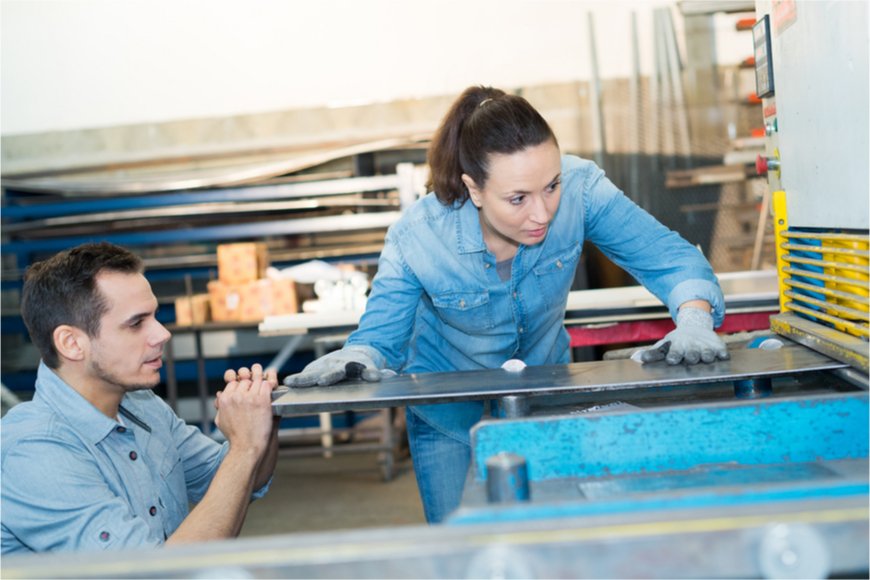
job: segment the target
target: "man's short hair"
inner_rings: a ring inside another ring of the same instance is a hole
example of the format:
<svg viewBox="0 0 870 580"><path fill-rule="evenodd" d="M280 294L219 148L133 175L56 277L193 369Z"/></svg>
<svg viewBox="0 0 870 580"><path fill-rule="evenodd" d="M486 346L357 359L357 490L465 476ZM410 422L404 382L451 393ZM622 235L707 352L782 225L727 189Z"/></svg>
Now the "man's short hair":
<svg viewBox="0 0 870 580"><path fill-rule="evenodd" d="M51 369L59 368L60 361L53 339L54 330L61 325L68 325L81 329L91 338L99 335L101 318L108 308L106 301L97 288L96 279L101 272L108 271L132 274L142 273L145 269L140 258L124 248L105 242L84 244L57 254L43 261L35 263L25 271L21 305L21 314L33 342L39 351L44 362Z"/></svg>

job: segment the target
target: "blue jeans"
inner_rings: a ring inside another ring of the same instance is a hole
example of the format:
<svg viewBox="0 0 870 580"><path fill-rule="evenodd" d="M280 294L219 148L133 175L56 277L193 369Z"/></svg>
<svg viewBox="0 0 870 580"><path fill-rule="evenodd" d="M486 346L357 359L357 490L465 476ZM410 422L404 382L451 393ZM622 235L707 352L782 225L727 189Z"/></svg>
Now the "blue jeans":
<svg viewBox="0 0 870 580"><path fill-rule="evenodd" d="M408 407L406 412L409 443L416 477L426 519L430 524L439 523L459 506L471 461L471 448L468 442L463 442L432 426Z"/></svg>

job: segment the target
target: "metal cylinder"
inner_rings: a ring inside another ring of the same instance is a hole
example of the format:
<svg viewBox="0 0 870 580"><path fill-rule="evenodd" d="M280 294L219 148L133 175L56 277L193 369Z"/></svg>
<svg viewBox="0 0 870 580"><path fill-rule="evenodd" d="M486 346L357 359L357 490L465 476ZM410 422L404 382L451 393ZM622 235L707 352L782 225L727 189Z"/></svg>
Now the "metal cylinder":
<svg viewBox="0 0 870 580"><path fill-rule="evenodd" d="M506 418L510 419L528 416L530 411L530 403L528 397L515 395L507 395L497 401L496 416L502 418Z"/></svg>
<svg viewBox="0 0 870 580"><path fill-rule="evenodd" d="M487 498L490 503L510 503L526 501L530 500L530 492L527 465L525 458L513 453L501 452L488 458L485 463L486 467L487 487Z"/></svg>
<svg viewBox="0 0 870 580"><path fill-rule="evenodd" d="M739 399L753 399L771 396L773 392L771 378L757 378L742 380L734 380L735 396Z"/></svg>

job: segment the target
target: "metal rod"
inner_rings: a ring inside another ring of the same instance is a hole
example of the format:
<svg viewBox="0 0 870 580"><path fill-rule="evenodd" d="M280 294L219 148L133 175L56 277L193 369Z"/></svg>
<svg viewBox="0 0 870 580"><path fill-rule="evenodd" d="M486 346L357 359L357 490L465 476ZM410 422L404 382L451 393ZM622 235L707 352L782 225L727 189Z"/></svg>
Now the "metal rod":
<svg viewBox="0 0 870 580"><path fill-rule="evenodd" d="M859 265L852 264L827 260L823 260L796 256L786 254L781 257L784 261L795 264L801 264L825 268L845 270L864 274L868 276L868 269Z"/></svg>
<svg viewBox="0 0 870 580"><path fill-rule="evenodd" d="M804 302L812 305L817 306L829 311L838 312L852 317L859 320L868 321L868 314L857 310L836 304L816 299L806 295L789 290L785 290L783 295L799 302Z"/></svg>
<svg viewBox="0 0 870 580"><path fill-rule="evenodd" d="M860 334L864 336L870 336L870 331L866 326L862 326L849 321L838 318L827 314L823 312L816 311L793 302L786 302L785 306L789 309L802 314L821 319L827 322L834 324L841 325L850 329L855 334Z"/></svg>
<svg viewBox="0 0 870 580"><path fill-rule="evenodd" d="M821 286L817 286L797 281L791 278L785 278L782 282L786 285L818 293L835 298L859 303L864 305L868 305L868 298L860 296L856 294L849 293L831 289Z"/></svg>
<svg viewBox="0 0 870 580"><path fill-rule="evenodd" d="M870 241L866 235L835 233L801 232L797 231L788 231L783 233L783 237L791 239L814 239L821 240L844 241L851 241L863 243L870 243Z"/></svg>
<svg viewBox="0 0 870 580"><path fill-rule="evenodd" d="M760 265L767 221L770 210L770 205L771 195L770 188L764 188L761 208L759 212L759 218L756 230L756 234L754 243L750 269L755 270L759 269Z"/></svg>
<svg viewBox="0 0 870 580"><path fill-rule="evenodd" d="M595 129L594 136L598 139L596 150L594 153L596 163L601 167L603 167L606 148L606 137L601 102L601 90L597 54L594 17L590 11L587 15L588 19L588 30L591 66L592 96L590 102L592 109L592 117Z"/></svg>
<svg viewBox="0 0 870 580"><path fill-rule="evenodd" d="M866 287L867 285L867 280L853 279L835 275L788 267L783 267L782 272L786 274L794 275L811 278L835 284Z"/></svg>
<svg viewBox="0 0 870 580"><path fill-rule="evenodd" d="M819 246L803 245L786 243L781 246L786 250L807 252L823 254L836 254L849 256L866 259L870 258L870 251L864 250L860 250L849 248L838 248L827 246Z"/></svg>

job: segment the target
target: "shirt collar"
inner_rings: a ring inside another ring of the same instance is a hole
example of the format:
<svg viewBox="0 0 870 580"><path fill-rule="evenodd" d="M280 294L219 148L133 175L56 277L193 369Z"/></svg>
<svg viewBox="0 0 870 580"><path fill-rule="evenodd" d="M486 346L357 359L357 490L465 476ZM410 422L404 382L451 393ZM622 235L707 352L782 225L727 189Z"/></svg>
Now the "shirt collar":
<svg viewBox="0 0 870 580"><path fill-rule="evenodd" d="M458 207L454 206L456 211L456 228L458 247L459 253L468 253L481 252L486 250L486 246L484 242L477 207L467 199L462 206Z"/></svg>
<svg viewBox="0 0 870 580"><path fill-rule="evenodd" d="M66 419L70 426L88 441L95 444L101 441L117 427L118 423L101 412L41 361L37 373L37 379L35 384L36 396L40 398L57 413Z"/></svg>

